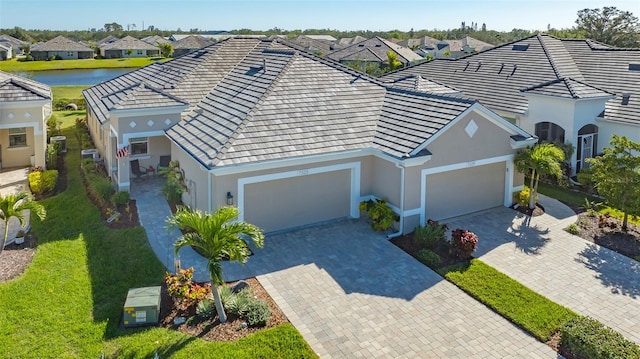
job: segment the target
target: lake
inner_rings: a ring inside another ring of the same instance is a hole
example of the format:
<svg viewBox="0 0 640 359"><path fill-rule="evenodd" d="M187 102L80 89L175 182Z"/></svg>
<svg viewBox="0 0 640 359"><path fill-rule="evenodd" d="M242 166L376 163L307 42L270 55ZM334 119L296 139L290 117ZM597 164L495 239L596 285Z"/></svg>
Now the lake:
<svg viewBox="0 0 640 359"><path fill-rule="evenodd" d="M63 70L56 70L38 71L23 73L19 74L25 76L50 86L70 86L77 85L90 86L95 85L101 82L106 81L127 73L136 69L132 68L118 68L110 69L85 69Z"/></svg>

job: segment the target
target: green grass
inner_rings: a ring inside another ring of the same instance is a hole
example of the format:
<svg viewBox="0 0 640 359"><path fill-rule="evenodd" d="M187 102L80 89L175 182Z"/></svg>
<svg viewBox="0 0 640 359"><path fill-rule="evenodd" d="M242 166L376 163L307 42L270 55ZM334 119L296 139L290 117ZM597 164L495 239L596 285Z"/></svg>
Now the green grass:
<svg viewBox="0 0 640 359"><path fill-rule="evenodd" d="M93 59L71 60L37 61L26 61L22 62L15 59L0 62L0 70L7 72L25 72L49 70L84 69L113 68L136 68L146 66L158 61L167 61L170 59L160 59L155 57L153 58L134 58L112 59Z"/></svg>
<svg viewBox="0 0 640 359"><path fill-rule="evenodd" d="M82 91L90 86L52 86L51 88L54 99L71 99L82 98Z"/></svg>
<svg viewBox="0 0 640 359"><path fill-rule="evenodd" d="M473 259L466 264L443 268L438 271L441 275L484 304L544 342L548 341L552 334L558 331L567 320L579 316L576 313L540 295L490 266L477 259Z"/></svg>
<svg viewBox="0 0 640 359"><path fill-rule="evenodd" d="M317 357L293 326L287 324L257 333L235 343L221 343L209 342L163 328L146 328L121 330L118 324L128 288L161 284L165 270L148 244L145 232L141 227L116 231L105 227L96 207L87 199L78 168L79 164L79 147L71 128L74 116L63 118L63 127L69 150L66 156L68 171L68 186L65 192L42 201L48 212L47 219L42 223L34 221L32 230L38 239L38 249L30 266L24 274L6 283L0 283L0 303L5 304L0 314L0 356L15 358L99 358L103 352L110 358L150 358L157 351L161 358L225 357L296 358L312 358Z"/></svg>

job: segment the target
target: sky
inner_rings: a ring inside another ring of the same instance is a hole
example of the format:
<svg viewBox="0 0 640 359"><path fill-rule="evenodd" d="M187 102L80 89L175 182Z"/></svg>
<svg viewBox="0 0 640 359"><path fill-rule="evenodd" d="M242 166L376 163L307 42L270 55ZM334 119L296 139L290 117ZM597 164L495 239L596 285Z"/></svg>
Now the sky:
<svg viewBox="0 0 640 359"><path fill-rule="evenodd" d="M546 30L548 25L557 29L574 27L578 9L614 6L621 10L630 11L636 16L640 16L640 0L490 0L484 1L462 0L324 0L293 0L285 1L249 0L222 1L214 0L0 0L0 28L12 28L17 26L26 29L73 30L100 29L107 23L115 22L127 29L142 29L151 25L162 30L192 29L209 30L231 30L245 28L256 30L267 30L275 27L286 30L322 29L387 31L396 29L403 31L427 29L451 29L460 27L462 20L468 25L486 23L488 30L509 31L515 28L530 30Z"/></svg>

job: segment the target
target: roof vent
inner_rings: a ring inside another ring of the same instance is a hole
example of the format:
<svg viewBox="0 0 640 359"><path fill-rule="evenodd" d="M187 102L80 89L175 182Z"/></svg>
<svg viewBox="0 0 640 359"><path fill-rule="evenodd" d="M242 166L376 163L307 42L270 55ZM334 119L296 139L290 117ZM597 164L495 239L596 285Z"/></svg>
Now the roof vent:
<svg viewBox="0 0 640 359"><path fill-rule="evenodd" d="M630 63L629 66L629 71L640 71L640 63Z"/></svg>
<svg viewBox="0 0 640 359"><path fill-rule="evenodd" d="M264 57L263 59L263 64L262 69L265 73L267 70L266 64L266 60Z"/></svg>
<svg viewBox="0 0 640 359"><path fill-rule="evenodd" d="M517 64L514 64L513 67L513 69L510 75L511 76L513 76L515 73L517 69Z"/></svg>
<svg viewBox="0 0 640 359"><path fill-rule="evenodd" d="M475 71L475 72L479 71L479 70L482 65L482 61L478 61L478 66Z"/></svg>
<svg viewBox="0 0 640 359"><path fill-rule="evenodd" d="M500 74L504 68L505 66L504 62L503 64L502 62L499 70L498 73L499 74Z"/></svg>
<svg viewBox="0 0 640 359"><path fill-rule="evenodd" d="M470 65L470 61L466 61L466 65L464 69L462 70L464 71L468 70L467 69Z"/></svg>
<svg viewBox="0 0 640 359"><path fill-rule="evenodd" d="M529 44L523 43L517 43L512 46L512 50L515 51L527 51Z"/></svg>
<svg viewBox="0 0 640 359"><path fill-rule="evenodd" d="M622 96L622 100L621 104L624 105L628 105L631 94L629 93L624 93Z"/></svg>

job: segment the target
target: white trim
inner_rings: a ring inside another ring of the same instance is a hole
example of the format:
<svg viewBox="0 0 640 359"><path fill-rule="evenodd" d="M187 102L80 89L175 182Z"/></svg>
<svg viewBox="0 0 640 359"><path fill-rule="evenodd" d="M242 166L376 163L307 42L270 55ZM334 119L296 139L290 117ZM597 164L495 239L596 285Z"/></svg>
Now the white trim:
<svg viewBox="0 0 640 359"><path fill-rule="evenodd" d="M420 207L404 211L404 215L405 219L407 217L418 215L422 214L421 213L421 209Z"/></svg>
<svg viewBox="0 0 640 359"><path fill-rule="evenodd" d="M511 155L505 155L473 161L463 162L431 168L421 170L420 213L420 225L424 225L426 221L426 190L427 176L431 174L453 171L461 169L474 167L491 164L502 162L513 163L514 155L510 154ZM508 199L510 201L512 191L509 194L507 198L507 189L511 190L513 181L508 179L507 174L505 174L505 197L502 202L506 204Z"/></svg>
<svg viewBox="0 0 640 359"><path fill-rule="evenodd" d="M359 218L360 180L361 182L361 162L353 162L335 165L311 168L270 174L239 178L237 182L238 186L237 191L237 204L239 212L238 221L244 221L245 193L245 185L262 182L295 177L312 175L350 169L351 173L350 177L351 181L350 188L350 217L355 218Z"/></svg>
<svg viewBox="0 0 640 359"><path fill-rule="evenodd" d="M162 130L157 130L157 131L135 132L122 133L123 138L123 142L118 144L119 146L124 144L128 144L130 139L132 138L141 137L149 137L164 136L164 131Z"/></svg>
<svg viewBox="0 0 640 359"><path fill-rule="evenodd" d="M504 198L503 205L508 208L512 203L513 191L513 175L515 166L513 159L507 160L506 159L505 178Z"/></svg>
<svg viewBox="0 0 640 359"><path fill-rule="evenodd" d="M40 99L42 100L9 101L0 101L0 104L3 108L3 110L8 110L20 108L32 108L35 106L45 106L48 104L52 105L52 100L48 99Z"/></svg>
<svg viewBox="0 0 640 359"><path fill-rule="evenodd" d="M512 194L516 192L519 192L523 190L525 186L524 184L518 186L512 187Z"/></svg>
<svg viewBox="0 0 640 359"><path fill-rule="evenodd" d="M593 100L603 100L608 101L617 97L616 95L607 95L585 98L576 98L561 96L542 94L527 92L522 92L522 95L526 98L527 96L547 99L551 98L558 101L564 100L566 101L581 102Z"/></svg>
<svg viewBox="0 0 640 359"><path fill-rule="evenodd" d="M157 108L150 108L128 109L114 109L107 112L116 116L120 119L133 116L141 116L139 115L147 116L169 114L173 114L180 115L181 112L188 108L188 105L182 105L178 106L168 106Z"/></svg>
<svg viewBox="0 0 640 359"><path fill-rule="evenodd" d="M8 122L10 123L6 123L0 124L0 129L4 129L23 128L33 128L34 136L37 135L39 136L44 134L43 133L42 127L39 122Z"/></svg>

